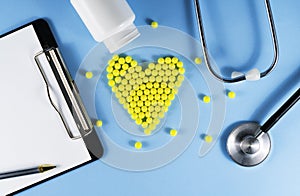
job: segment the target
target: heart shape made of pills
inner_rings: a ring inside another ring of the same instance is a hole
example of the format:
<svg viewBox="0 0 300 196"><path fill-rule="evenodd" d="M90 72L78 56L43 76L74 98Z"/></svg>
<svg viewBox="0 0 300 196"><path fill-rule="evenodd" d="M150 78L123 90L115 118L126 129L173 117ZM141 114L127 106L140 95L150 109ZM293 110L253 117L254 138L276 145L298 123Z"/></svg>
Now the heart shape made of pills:
<svg viewBox="0 0 300 196"><path fill-rule="evenodd" d="M184 80L184 74L185 70L183 66L183 62L176 57L165 57L158 58L157 62L148 63L144 70L142 65L140 64L130 56L124 56L114 55L108 62L107 69L106 67L108 83L119 102L128 113L138 126L139 124L143 129L145 134L150 135L155 128L160 123L160 119L164 118L165 114L168 110L174 100L179 88Z"/></svg>

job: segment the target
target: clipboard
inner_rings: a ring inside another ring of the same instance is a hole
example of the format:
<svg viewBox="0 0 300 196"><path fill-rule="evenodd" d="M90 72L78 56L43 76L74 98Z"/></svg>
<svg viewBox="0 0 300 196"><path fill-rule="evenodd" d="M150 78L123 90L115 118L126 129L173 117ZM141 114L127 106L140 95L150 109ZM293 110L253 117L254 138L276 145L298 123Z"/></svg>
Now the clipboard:
<svg viewBox="0 0 300 196"><path fill-rule="evenodd" d="M57 165L56 169L43 173L0 180L0 195L14 194L98 159L102 156L103 150L102 145L82 102L76 86L70 75L59 51L58 46L47 22L43 19L39 19L0 36L0 67L1 71L0 84L0 117L1 121L0 140L0 172L10 171L20 169L27 168L47 163Z"/></svg>

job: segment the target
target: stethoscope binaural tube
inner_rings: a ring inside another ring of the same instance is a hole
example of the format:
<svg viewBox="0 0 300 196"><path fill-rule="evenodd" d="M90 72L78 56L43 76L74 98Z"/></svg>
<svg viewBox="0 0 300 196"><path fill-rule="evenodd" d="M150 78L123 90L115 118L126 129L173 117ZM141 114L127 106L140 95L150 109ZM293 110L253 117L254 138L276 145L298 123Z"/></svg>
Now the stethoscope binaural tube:
<svg viewBox="0 0 300 196"><path fill-rule="evenodd" d="M271 64L268 69L263 72L259 72L258 69L254 69L248 72L249 73L254 71L255 75L254 78L252 73L252 76L247 77L247 74L241 74L238 76L230 78L225 78L214 71L214 69L212 68L207 49L207 47L204 30L201 13L200 5L198 1L199 0L194 0L195 7L198 24L198 30L199 30L202 47L203 52L204 56L204 61L209 71L214 77L223 82L228 83L233 83L242 81L247 80L257 80L266 76L274 69L278 61L278 44L276 32L273 17L271 8L269 0L265 0L265 2L268 18L269 23L271 31L272 40L273 44L274 55L273 60Z"/></svg>

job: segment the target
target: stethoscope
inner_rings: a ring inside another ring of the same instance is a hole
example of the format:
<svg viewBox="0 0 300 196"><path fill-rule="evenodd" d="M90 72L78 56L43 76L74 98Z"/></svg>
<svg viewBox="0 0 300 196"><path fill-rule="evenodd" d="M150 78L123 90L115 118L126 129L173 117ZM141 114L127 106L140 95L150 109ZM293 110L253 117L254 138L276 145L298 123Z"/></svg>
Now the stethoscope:
<svg viewBox="0 0 300 196"><path fill-rule="evenodd" d="M206 41L205 37L203 24L201 14L200 6L198 0L194 0L196 10L196 14L198 21L198 26L201 40L202 48L204 56L204 61L209 71L214 77L223 82L229 83L233 83L245 80L258 80L268 75L275 67L277 63L278 59L278 43L275 28L271 7L269 1L270 0L265 0L265 3L269 22L271 31L273 45L274 55L273 61L269 68L263 72L261 72L256 68L253 69L247 72L248 73L233 72L231 78L225 78L213 70L215 69L212 68L208 53Z"/></svg>
<svg viewBox="0 0 300 196"><path fill-rule="evenodd" d="M237 163L243 166L254 166L259 164L265 160L269 153L271 148L271 141L268 132L279 120L283 116L300 98L300 87L278 110L261 126L256 122L251 122L243 123L232 130L227 140L227 150L231 158Z"/></svg>

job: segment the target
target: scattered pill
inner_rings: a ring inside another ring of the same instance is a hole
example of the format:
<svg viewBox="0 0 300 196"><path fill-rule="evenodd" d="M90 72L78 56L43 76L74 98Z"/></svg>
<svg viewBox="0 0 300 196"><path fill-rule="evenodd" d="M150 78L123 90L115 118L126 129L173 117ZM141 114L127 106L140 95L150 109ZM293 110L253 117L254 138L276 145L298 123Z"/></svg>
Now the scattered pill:
<svg viewBox="0 0 300 196"><path fill-rule="evenodd" d="M207 135L204 137L204 141L208 143L211 143L213 141L213 137L209 135Z"/></svg>
<svg viewBox="0 0 300 196"><path fill-rule="evenodd" d="M176 136L177 134L177 130L173 129L171 129L169 133L172 137Z"/></svg>
<svg viewBox="0 0 300 196"><path fill-rule="evenodd" d="M97 120L96 123L97 128L98 127L102 127L103 123L102 120Z"/></svg>
<svg viewBox="0 0 300 196"><path fill-rule="evenodd" d="M210 96L205 95L205 97L204 95L202 99L204 103L210 103L210 100L211 102Z"/></svg>
<svg viewBox="0 0 300 196"><path fill-rule="evenodd" d="M195 64L201 64L202 63L202 59L198 57L197 56L194 60Z"/></svg>
<svg viewBox="0 0 300 196"><path fill-rule="evenodd" d="M85 76L87 79L91 79L93 77L93 73L91 72L86 72Z"/></svg>
<svg viewBox="0 0 300 196"><path fill-rule="evenodd" d="M158 22L154 21L151 22L151 27L154 28L158 28Z"/></svg>
<svg viewBox="0 0 300 196"><path fill-rule="evenodd" d="M228 97L232 99L234 99L236 96L235 92L231 91L230 90L227 94Z"/></svg>
<svg viewBox="0 0 300 196"><path fill-rule="evenodd" d="M141 149L142 147L142 143L138 141L137 142L136 141L134 145L135 149Z"/></svg>

